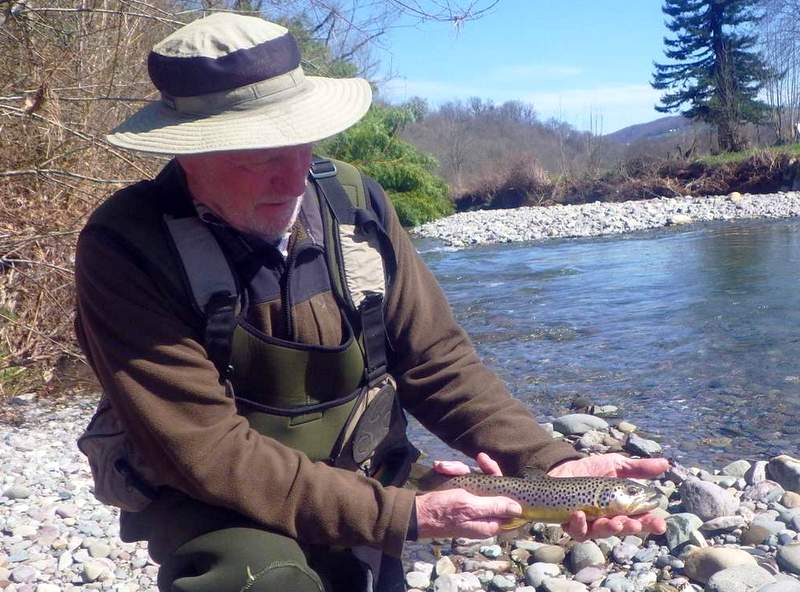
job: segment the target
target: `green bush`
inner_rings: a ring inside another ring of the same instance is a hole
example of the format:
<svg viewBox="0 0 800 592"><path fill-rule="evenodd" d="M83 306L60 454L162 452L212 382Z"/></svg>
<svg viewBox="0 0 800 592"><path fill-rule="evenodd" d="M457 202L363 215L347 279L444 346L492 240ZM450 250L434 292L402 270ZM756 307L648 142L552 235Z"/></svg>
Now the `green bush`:
<svg viewBox="0 0 800 592"><path fill-rule="evenodd" d="M342 133L321 143L317 148L318 153L352 163L383 186L393 203L403 226L414 226L453 213L453 206L448 196L447 184L443 179L434 174L437 164L435 159L397 136L400 130L415 119L415 110L410 106L395 107L375 104L359 123Z"/></svg>

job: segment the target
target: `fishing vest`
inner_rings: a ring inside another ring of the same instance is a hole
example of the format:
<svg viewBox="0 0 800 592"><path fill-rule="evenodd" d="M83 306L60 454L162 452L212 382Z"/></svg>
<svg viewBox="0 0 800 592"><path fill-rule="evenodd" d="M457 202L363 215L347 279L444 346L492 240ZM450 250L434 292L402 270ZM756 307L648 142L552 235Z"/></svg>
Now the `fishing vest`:
<svg viewBox="0 0 800 592"><path fill-rule="evenodd" d="M387 368L387 345L383 311L396 266L395 254L383 223L370 203L361 176L353 166L337 161L314 159L303 207L318 217L305 238L304 249L321 249L325 261L316 274L325 272L343 319L343 342L333 346L309 345L264 334L245 318L249 304L243 280L234 270L235 262L252 255L236 232L226 225L202 221L193 207L164 194L164 176L180 173L167 167L157 179L132 188L98 208L87 226L98 225L124 242L154 279L188 308L180 313L201 331L208 356L218 370L220 382L254 430L306 454L309 458L378 478L385 484L401 483L419 454L406 439L406 421ZM102 501L132 511L142 510L157 493L156 478L125 440L114 450L108 435L125 431L105 396L78 445L88 457L95 481L95 495ZM291 262L287 260L284 285L291 288ZM283 311L290 307L289 295L281 291ZM288 259L297 255L290 249Z"/></svg>

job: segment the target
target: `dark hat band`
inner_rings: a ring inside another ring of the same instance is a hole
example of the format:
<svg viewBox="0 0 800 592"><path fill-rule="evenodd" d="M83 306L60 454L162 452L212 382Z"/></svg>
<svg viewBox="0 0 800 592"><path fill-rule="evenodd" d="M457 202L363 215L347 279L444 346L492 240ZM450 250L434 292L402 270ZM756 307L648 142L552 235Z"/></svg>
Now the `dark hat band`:
<svg viewBox="0 0 800 592"><path fill-rule="evenodd" d="M219 92L236 88L285 74L297 68L300 64L300 52L293 36L289 33L248 48L240 49L215 58L201 56L187 57L165 56L152 50L148 57L148 72L153 83L162 93L176 97L187 97Z"/></svg>

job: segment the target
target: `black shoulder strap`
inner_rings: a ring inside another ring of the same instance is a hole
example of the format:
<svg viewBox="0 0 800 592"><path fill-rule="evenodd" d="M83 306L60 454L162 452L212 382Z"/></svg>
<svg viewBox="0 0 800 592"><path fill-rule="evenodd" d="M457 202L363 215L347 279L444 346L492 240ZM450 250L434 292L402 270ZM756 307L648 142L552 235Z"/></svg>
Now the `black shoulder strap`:
<svg viewBox="0 0 800 592"><path fill-rule="evenodd" d="M378 245L385 275L384 292L390 286L396 267L394 250L384 229L373 212L369 210L361 176L356 173L360 191L353 196L348 195L339 179L336 163L327 159L315 158L310 171L310 177L323 203L331 213L330 220L336 228L325 234L332 243L327 247L335 250L335 258L329 256L329 267L338 267L334 283L340 299L347 308L349 317L361 330L362 351L364 355L367 377L371 385L387 372L387 348L384 313L384 294L380 292L370 292L360 296L360 302L356 304L345 279L346 265L342 251L342 238L339 231L342 227L352 226L357 230L362 241ZM353 202L360 202L363 207L358 207Z"/></svg>

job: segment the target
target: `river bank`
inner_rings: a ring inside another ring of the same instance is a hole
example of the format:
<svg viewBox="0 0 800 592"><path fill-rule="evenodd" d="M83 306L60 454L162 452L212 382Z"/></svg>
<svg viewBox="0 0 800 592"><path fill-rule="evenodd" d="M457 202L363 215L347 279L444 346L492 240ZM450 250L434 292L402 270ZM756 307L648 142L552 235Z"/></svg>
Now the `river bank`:
<svg viewBox="0 0 800 592"><path fill-rule="evenodd" d="M610 592L653 590L664 592L689 590L783 592L800 592L800 463L787 457L735 462L719 470L675 466L658 484L670 530L663 537L616 537L578 544L565 537L558 526L534 525L516 532L509 541L438 540L441 559L434 559L427 545L419 545L405 556L409 588L442 592L514 591L518 592L595 590ZM0 439L0 456L5 460L0 479L0 586L4 592L61 592L95 590L119 592L154 591L157 566L149 560L145 545L124 543L118 540L117 511L98 503L92 495L90 469L74 442L93 412L94 400L88 397L60 403L27 397L15 400L24 421L17 427L4 426ZM636 426L619 418L599 417L615 413L612 405L592 409L597 415L576 414L555 419L546 426L587 453L621 450L642 456L660 454L660 444L638 434Z"/></svg>
<svg viewBox="0 0 800 592"><path fill-rule="evenodd" d="M460 213L422 225L412 229L412 235L439 240L449 246L458 248L480 244L532 241L551 238L587 237L638 231L672 225L679 225L718 220L766 218L782 218L800 216L800 191L764 194L737 194L697 197L690 196L619 202L599 202L577 205L558 205L542 207L525 207L503 210L484 210Z"/></svg>

